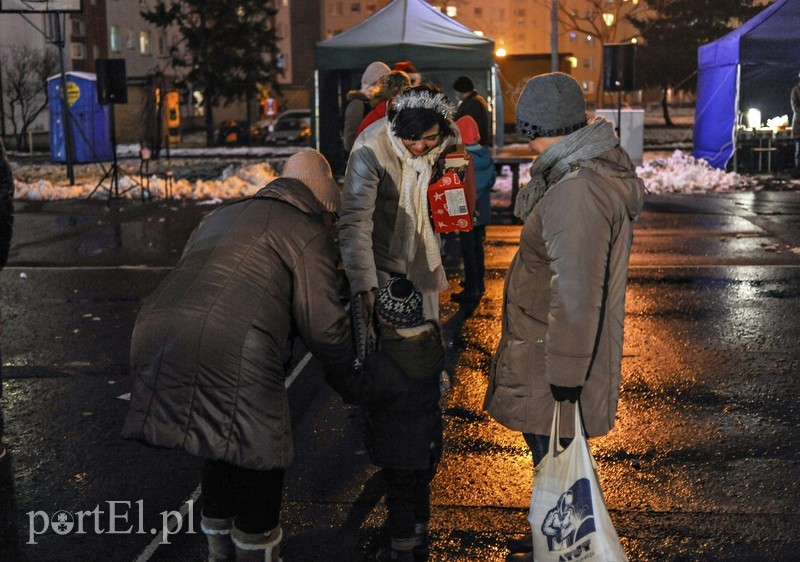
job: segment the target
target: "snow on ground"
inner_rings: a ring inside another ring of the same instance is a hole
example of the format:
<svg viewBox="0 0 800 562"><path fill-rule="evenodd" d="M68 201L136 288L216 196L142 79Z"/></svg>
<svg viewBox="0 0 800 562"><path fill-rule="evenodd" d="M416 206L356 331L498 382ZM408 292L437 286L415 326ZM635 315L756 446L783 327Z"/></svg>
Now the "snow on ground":
<svg viewBox="0 0 800 562"><path fill-rule="evenodd" d="M270 163L281 161L301 148L292 147L204 149L200 148L172 149L168 164L163 160L153 162L159 169L143 176L139 174L138 147L133 145L119 147L120 170L118 184L121 196L131 198L142 197L141 184L149 182L150 193L157 198L163 198L170 192L173 198L203 200L209 203L250 196L279 175ZM644 152L644 163L636 169L650 193L698 193L758 190L763 188L764 182L757 176L745 176L716 169L680 150L672 152ZM46 200L88 198L91 194L98 198L106 198L113 187L110 177L103 178L111 166L98 164L80 165L72 186L67 179L65 165L22 166L15 164L12 156L16 187L16 198L22 200ZM509 168L504 168L503 174L498 176L492 199L494 205L511 205L511 176ZM529 179L529 165L521 165L520 181L523 186ZM785 186L791 189L800 189L800 181L795 180ZM174 173L168 178L167 167Z"/></svg>

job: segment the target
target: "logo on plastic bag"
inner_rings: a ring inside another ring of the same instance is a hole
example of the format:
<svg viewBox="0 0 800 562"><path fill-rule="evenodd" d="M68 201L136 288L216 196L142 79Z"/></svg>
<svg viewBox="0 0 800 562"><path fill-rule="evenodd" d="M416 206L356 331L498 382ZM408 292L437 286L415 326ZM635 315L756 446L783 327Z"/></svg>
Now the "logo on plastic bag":
<svg viewBox="0 0 800 562"><path fill-rule="evenodd" d="M559 497L556 506L549 510L542 525L541 531L547 538L550 551L563 551L569 549L581 541L584 537L596 531L590 481L586 478L581 478ZM586 545L582 545L575 550L579 551L559 559L568 560L576 559L584 548L591 548L587 541Z"/></svg>

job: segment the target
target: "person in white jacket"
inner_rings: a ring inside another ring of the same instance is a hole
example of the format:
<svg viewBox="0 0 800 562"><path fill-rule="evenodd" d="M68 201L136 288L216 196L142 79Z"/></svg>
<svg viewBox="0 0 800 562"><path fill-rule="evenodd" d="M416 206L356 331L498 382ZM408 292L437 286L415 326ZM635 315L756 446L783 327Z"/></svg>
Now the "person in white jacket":
<svg viewBox="0 0 800 562"><path fill-rule="evenodd" d="M430 86L419 86L405 91L398 96L387 117L375 122L364 130L357 139L348 161L337 228L343 263L350 286L351 294L361 296L362 312L367 326L371 325L376 291L393 276L407 277L423 292L425 317L438 322L439 292L448 287L441 256L441 243L430 222L427 190L437 160L447 148L457 143L460 137L452 118L454 105L446 95Z"/></svg>

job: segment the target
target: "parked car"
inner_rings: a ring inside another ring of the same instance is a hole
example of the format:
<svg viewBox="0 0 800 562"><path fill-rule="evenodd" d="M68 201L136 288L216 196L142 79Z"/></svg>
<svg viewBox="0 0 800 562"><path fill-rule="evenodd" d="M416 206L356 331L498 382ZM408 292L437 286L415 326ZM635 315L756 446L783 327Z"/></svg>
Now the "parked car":
<svg viewBox="0 0 800 562"><path fill-rule="evenodd" d="M227 120L220 124L217 141L218 145L242 145L249 144L250 140L250 127L246 121L236 120Z"/></svg>
<svg viewBox="0 0 800 562"><path fill-rule="evenodd" d="M310 142L311 138L311 113L310 109L297 109L295 110L288 110L280 114L275 121L271 131L264 137L267 143L272 144L306 144Z"/></svg>

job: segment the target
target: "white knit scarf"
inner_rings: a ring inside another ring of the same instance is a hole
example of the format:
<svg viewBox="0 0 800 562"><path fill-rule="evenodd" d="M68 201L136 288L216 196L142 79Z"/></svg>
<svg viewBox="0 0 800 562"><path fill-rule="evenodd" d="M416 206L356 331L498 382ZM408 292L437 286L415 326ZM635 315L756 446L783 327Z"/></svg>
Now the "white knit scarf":
<svg viewBox="0 0 800 562"><path fill-rule="evenodd" d="M409 276L422 292L441 291L448 285L442 271L441 251L438 237L435 233L430 220L427 193L434 165L444 148L443 142L424 155L415 158L404 145L402 140L393 133L391 126L387 126L386 130L393 148L402 165L402 176L399 187L399 206L390 249L391 254L401 256L407 261ZM419 261L421 257L425 260L425 267L414 267Z"/></svg>

